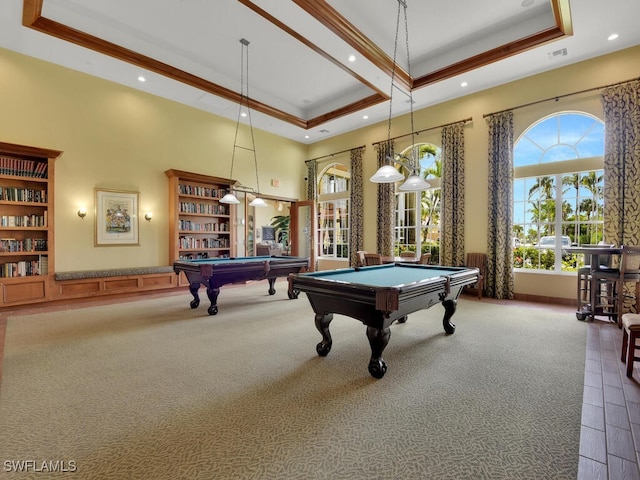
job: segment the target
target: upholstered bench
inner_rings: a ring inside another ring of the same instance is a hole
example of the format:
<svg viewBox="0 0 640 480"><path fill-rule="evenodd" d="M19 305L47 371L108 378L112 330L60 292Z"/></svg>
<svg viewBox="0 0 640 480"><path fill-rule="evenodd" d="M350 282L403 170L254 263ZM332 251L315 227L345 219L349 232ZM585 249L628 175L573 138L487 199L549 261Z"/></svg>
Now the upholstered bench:
<svg viewBox="0 0 640 480"><path fill-rule="evenodd" d="M80 279L97 278L133 275L143 275L163 273L173 273L173 266L153 266L151 267L134 267L110 269L90 270L59 272L55 273L54 277L56 281L76 280Z"/></svg>

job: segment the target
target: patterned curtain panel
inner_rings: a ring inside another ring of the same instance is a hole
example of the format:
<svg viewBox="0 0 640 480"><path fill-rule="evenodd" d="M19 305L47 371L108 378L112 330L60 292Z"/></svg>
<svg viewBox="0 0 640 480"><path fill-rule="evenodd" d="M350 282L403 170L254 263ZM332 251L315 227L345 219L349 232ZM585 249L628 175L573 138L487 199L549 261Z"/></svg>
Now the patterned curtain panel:
<svg viewBox="0 0 640 480"><path fill-rule="evenodd" d="M511 247L513 196L513 111L491 115L486 119L489 126L489 143L488 160L489 164L488 193L488 230L487 273L485 283L487 295L499 299L513 299L514 291L513 258L513 251Z"/></svg>
<svg viewBox="0 0 640 480"><path fill-rule="evenodd" d="M378 186L377 211L377 224L378 228L377 235L377 253L388 256L393 255L394 233L395 190L395 185L391 183L390 184L380 183ZM389 156L393 157L394 154L393 141L382 142L378 145L377 158L378 168L389 163L385 158Z"/></svg>
<svg viewBox="0 0 640 480"><path fill-rule="evenodd" d="M349 248L350 256L350 265L354 266L358 264L356 251L363 250L364 241L363 224L363 173L362 160L364 147L352 149L350 153L351 157L350 172L351 170L350 199L350 222L349 226L350 230Z"/></svg>
<svg viewBox="0 0 640 480"><path fill-rule="evenodd" d="M307 200L316 200L317 176L317 161L311 160L306 162L307 166Z"/></svg>
<svg viewBox="0 0 640 480"><path fill-rule="evenodd" d="M460 266L465 264L464 236L465 216L464 203L465 199L464 134L464 122L443 127L442 132L442 189L441 238L440 257L442 265Z"/></svg>
<svg viewBox="0 0 640 480"><path fill-rule="evenodd" d="M640 245L640 81L634 81L604 89L603 98L605 129L604 190L604 238L607 243Z"/></svg>

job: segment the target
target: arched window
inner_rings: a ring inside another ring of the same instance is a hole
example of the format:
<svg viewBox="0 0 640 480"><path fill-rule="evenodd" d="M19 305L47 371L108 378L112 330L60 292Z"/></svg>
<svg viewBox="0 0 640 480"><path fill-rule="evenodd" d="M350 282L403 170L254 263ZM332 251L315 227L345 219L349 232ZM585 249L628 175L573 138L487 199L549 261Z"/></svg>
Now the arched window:
<svg viewBox="0 0 640 480"><path fill-rule="evenodd" d="M344 164L336 163L325 168L320 175L318 185L318 246L317 250L322 258L342 259L349 260L349 224L350 173Z"/></svg>
<svg viewBox="0 0 640 480"><path fill-rule="evenodd" d="M396 186L395 253L398 254L403 251L413 251L432 254L432 263L438 263L439 255L440 229L440 211L441 195L440 184L442 171L441 167L440 148L430 143L418 143L400 152L403 157L412 158L413 154L419 161L421 169L421 176L427 180L432 187L428 190L417 192L403 192L396 189L403 181L398 182ZM405 175L409 174L398 164L399 168Z"/></svg>
<svg viewBox="0 0 640 480"><path fill-rule="evenodd" d="M561 112L544 118L531 125L516 141L514 149L514 185L513 224L514 268L521 268L562 271L575 269L575 256L568 254L563 248L572 245L595 244L603 240L603 186L604 123L592 115L580 112Z"/></svg>

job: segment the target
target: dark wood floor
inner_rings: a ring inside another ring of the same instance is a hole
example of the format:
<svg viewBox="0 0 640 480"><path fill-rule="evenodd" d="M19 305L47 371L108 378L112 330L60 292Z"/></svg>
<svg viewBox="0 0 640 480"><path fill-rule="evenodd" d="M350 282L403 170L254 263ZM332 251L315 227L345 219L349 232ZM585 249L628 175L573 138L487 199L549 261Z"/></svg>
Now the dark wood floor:
<svg viewBox="0 0 640 480"><path fill-rule="evenodd" d="M578 480L640 480L640 473L638 457L640 450L640 382L640 362L635 365L633 379L628 379L625 374L626 367L621 360L622 331L614 324L597 320L585 322L587 330L587 343L584 380L584 387L578 473ZM0 395L7 318L12 312L0 312ZM571 315L574 311L571 307L535 304L520 302L524 305L534 308L552 309ZM19 312L25 314L41 310L41 308ZM56 309L75 308L79 307L57 306ZM110 301L100 301L99 304L108 304ZM481 301L495 301L487 298Z"/></svg>

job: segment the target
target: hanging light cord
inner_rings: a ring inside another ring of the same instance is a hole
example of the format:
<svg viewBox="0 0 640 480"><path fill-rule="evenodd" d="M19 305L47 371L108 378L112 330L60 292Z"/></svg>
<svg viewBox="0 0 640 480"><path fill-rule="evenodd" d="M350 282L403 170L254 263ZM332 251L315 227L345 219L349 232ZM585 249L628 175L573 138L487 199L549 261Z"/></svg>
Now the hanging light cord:
<svg viewBox="0 0 640 480"><path fill-rule="evenodd" d="M407 12L407 5L405 0L399 0L399 5L402 3L404 10L405 41L407 58L407 72L410 84L409 87L410 116L412 153L411 158L412 166L417 169L418 167L415 151L415 138L413 97L412 93L413 89L413 80L411 74L411 69L409 49L408 21Z"/></svg>
<svg viewBox="0 0 640 480"><path fill-rule="evenodd" d="M407 72L410 82L412 81L409 48L407 5L405 0L397 0L398 2L396 26L391 77L391 86L389 100L388 136L387 141L389 143L391 139L392 109L396 75L396 67L398 44L400 24L400 9L403 8L404 17L405 39L405 46L407 58ZM410 106L411 144L415 146L415 137L414 118L413 103L412 86L410 83L409 88L409 100ZM407 159L410 167L415 171L418 167L414 147L412 147L411 158Z"/></svg>
<svg viewBox="0 0 640 480"><path fill-rule="evenodd" d="M240 43L242 44L241 57L241 74L240 78L241 86L239 108L234 139L234 143L231 162L231 169L230 178L233 178L233 173L236 149L241 148L253 151L254 165L256 176L256 193L260 193L259 184L257 160L254 135L251 114L251 110L249 106L249 55L248 51L249 41L241 38ZM238 145L238 136L242 113L242 108L244 104L246 106L251 140L251 148L242 147Z"/></svg>
<svg viewBox="0 0 640 480"><path fill-rule="evenodd" d="M389 108L388 131L388 142L390 141L391 137L392 112L393 98L393 94L395 86L396 68L396 61L398 41L399 28L400 16L400 1L398 1L397 17L395 34L392 66L391 79L391 84L389 100Z"/></svg>
<svg viewBox="0 0 640 480"><path fill-rule="evenodd" d="M243 102L244 96L244 83L243 76L244 60L243 62L244 54L244 46L241 49L241 84L240 99L237 119L233 146L231 164L230 178L233 179L233 173L235 156L236 152L238 135L240 123ZM240 42L244 44L242 39Z"/></svg>
<svg viewBox="0 0 640 480"><path fill-rule="evenodd" d="M407 5L406 0L397 0L398 4L392 68L391 73L391 90L389 98L389 108L388 137L384 154L387 154L391 149L391 127L393 111L392 107L396 76L398 43L400 23L400 7L404 8L405 43L407 60L408 92L410 106L411 146L411 158L403 155L385 155L385 163L377 170L370 180L375 183L392 183L405 179L403 183L397 189L401 191L423 191L429 189L430 185L420 175L419 155L416 154L414 120L413 91L413 83L411 75L408 28ZM410 173L406 178L400 167L396 169L397 163Z"/></svg>
<svg viewBox="0 0 640 480"><path fill-rule="evenodd" d="M258 174L258 168L256 152L254 135L252 123L251 110L249 106L249 97L250 99L249 90L249 49L248 47L249 43L246 39L241 40L243 47L243 52L246 47L246 95L247 111L249 123L251 139L251 143L254 161L254 164L256 176L256 193L260 193Z"/></svg>

